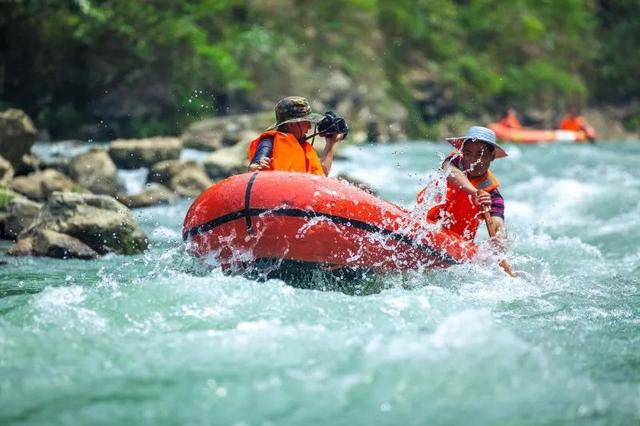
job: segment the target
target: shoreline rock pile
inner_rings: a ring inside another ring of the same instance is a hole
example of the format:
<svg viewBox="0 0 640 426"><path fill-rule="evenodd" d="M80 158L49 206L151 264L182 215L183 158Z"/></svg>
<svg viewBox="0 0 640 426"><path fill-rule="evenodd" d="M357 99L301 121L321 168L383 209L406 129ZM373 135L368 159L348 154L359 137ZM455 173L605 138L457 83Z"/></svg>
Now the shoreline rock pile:
<svg viewBox="0 0 640 426"><path fill-rule="evenodd" d="M16 241L6 253L15 256L44 256L58 258L92 259L108 253L128 255L142 253L147 247L148 241L129 209L176 203L180 198L195 198L217 180L247 170L246 149L248 142L259 134L250 130L251 117L203 126L210 131L200 132L198 149L206 146L211 155L203 164L180 159L185 144L183 140L189 140L188 131L182 138L162 137L111 141L107 148L94 148L75 156L63 156L47 160L39 158L31 150L35 141L35 129L28 116L19 110L0 111L0 234L0 238ZM144 189L136 194L128 194L118 180L118 169L130 170L148 168Z"/></svg>

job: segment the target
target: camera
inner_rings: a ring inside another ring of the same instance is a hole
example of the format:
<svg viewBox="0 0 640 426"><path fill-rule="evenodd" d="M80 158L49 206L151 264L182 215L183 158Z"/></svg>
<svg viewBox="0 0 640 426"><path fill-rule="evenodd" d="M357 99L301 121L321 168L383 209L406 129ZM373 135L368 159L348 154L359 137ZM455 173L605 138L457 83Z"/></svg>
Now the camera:
<svg viewBox="0 0 640 426"><path fill-rule="evenodd" d="M332 137L338 134L344 134L344 138L346 139L349 129L347 124L344 118L332 111L327 111L321 121L317 125L317 132L319 136L326 137Z"/></svg>

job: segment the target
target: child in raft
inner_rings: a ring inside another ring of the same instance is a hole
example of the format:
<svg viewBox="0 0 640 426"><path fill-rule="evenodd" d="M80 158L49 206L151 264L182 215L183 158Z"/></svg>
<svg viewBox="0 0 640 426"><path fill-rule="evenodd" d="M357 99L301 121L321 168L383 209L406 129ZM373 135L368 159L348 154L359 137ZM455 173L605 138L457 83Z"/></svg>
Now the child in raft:
<svg viewBox="0 0 640 426"><path fill-rule="evenodd" d="M444 228L458 235L463 239L473 241L481 220L486 219L494 241L500 249L504 249L507 234L504 218L504 200L499 191L500 182L488 168L493 160L507 157L507 152L497 144L495 132L487 128L473 125L463 137L448 138L447 141L457 149L443 161L441 168L447 173L447 187L445 201L428 210L427 219L431 222L442 221ZM423 203L426 190L430 188L424 188L418 195L418 204Z"/></svg>
<svg viewBox="0 0 640 426"><path fill-rule="evenodd" d="M276 123L270 127L257 138L250 143L248 154L250 163L248 171L269 170L290 171L308 173L324 176L328 175L331 168L337 143L344 138L344 133L332 134L325 136L326 144L320 158L311 144L307 142L306 135L314 124L318 123L323 117L323 115L312 112L308 100L302 97L290 96L279 101L275 107Z"/></svg>

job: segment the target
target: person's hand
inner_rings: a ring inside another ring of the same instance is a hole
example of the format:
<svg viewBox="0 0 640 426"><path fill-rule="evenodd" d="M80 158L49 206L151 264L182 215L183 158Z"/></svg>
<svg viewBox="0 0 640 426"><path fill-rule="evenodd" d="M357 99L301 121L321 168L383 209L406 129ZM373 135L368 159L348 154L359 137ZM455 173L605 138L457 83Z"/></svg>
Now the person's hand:
<svg viewBox="0 0 640 426"><path fill-rule="evenodd" d="M491 197L489 193L483 190L478 190L476 191L474 199L476 205L480 207L482 211L487 211L490 209L491 203Z"/></svg>
<svg viewBox="0 0 640 426"><path fill-rule="evenodd" d="M260 161L259 163L254 163L250 164L248 169L249 171L253 171L270 170L271 168L271 158L267 157L263 157Z"/></svg>
<svg viewBox="0 0 640 426"><path fill-rule="evenodd" d="M344 134L340 133L338 134L334 134L326 136L325 137L326 142L329 144L335 144L343 140L344 138Z"/></svg>
<svg viewBox="0 0 640 426"><path fill-rule="evenodd" d="M260 161L258 166L258 170L270 170L271 168L271 161L272 161L270 157L263 157Z"/></svg>

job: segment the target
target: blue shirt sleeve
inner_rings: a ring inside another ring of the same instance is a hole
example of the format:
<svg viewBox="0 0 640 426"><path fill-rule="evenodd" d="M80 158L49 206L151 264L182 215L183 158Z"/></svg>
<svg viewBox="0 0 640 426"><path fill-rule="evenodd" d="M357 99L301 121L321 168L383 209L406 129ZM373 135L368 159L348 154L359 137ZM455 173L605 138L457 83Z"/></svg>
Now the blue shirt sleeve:
<svg viewBox="0 0 640 426"><path fill-rule="evenodd" d="M258 164L263 158L272 156L274 138L270 137L266 137L260 141L257 148L254 156L250 163L253 164Z"/></svg>

